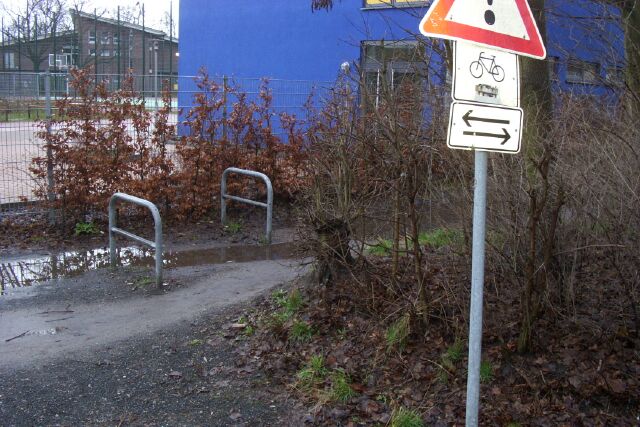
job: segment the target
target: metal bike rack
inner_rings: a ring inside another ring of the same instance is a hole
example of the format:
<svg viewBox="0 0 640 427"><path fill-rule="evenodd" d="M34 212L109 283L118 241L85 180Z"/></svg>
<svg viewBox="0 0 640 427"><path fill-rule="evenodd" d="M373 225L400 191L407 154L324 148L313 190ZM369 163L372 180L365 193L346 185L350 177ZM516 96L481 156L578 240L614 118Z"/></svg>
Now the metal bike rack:
<svg viewBox="0 0 640 427"><path fill-rule="evenodd" d="M273 197L273 188L270 180L265 174L254 171L246 170L232 167L227 169L223 173L221 183L221 221L223 225L226 223L226 201L227 199L266 208L267 209L266 232L266 240L269 245L271 243L272 225ZM227 194L227 176L231 173L233 173L261 179L265 183L267 190L267 203L260 202Z"/></svg>
<svg viewBox="0 0 640 427"><path fill-rule="evenodd" d="M116 264L116 244L114 234L118 234L151 247L155 249L155 266L156 284L159 288L162 284L162 266L163 246L162 223L159 211L155 205L150 201L126 194L122 193L115 193L111 198L109 204L109 237L110 261L112 266ZM121 200L148 208L151 212L154 220L155 236L155 241L148 240L119 228L117 228L115 207L117 200Z"/></svg>

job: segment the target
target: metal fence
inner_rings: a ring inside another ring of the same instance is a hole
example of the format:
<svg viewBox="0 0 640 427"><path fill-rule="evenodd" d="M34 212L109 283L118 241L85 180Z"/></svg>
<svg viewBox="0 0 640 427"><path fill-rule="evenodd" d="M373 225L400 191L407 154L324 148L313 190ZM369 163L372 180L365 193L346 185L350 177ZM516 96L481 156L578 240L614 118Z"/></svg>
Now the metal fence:
<svg viewBox="0 0 640 427"><path fill-rule="evenodd" d="M16 213L16 207L35 201L34 191L37 183L29 170L33 158L45 156L44 143L37 135L42 129L47 104L52 108L52 114L56 115L56 100L76 96L68 74L57 74L13 72L0 74L0 213ZM178 125L184 117L185 112L194 105L193 98L199 91L195 76L133 76L133 86L144 102L147 110L154 111L161 106L162 90L169 90L171 97L170 123ZM305 113L305 107L312 95L317 105L333 86L331 82L294 81L272 79L267 83L272 96L273 126L276 130L280 128L277 113L284 111L302 117ZM211 79L222 88L236 88L247 96L247 101L259 101L263 78L231 78L222 76ZM116 90L123 85L124 75L96 75L98 81L106 83L109 91ZM227 101L229 110L236 101L235 96L230 90ZM45 81L49 77L50 89L47 95ZM189 132L184 128L177 125L178 132Z"/></svg>

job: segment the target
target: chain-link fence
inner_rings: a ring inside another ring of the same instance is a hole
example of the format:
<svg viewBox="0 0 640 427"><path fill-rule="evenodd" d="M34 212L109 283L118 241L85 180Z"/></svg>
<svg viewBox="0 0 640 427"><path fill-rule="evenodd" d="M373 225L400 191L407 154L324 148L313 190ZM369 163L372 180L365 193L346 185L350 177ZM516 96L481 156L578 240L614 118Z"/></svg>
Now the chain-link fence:
<svg viewBox="0 0 640 427"><path fill-rule="evenodd" d="M34 157L42 157L46 155L43 142L36 134L42 130L48 106L53 116L57 114L56 101L63 98L76 96L68 74L11 72L0 74L0 212L20 212L14 208L37 201L33 193L37 183L29 169ZM199 91L196 77L192 76L133 76L133 87L145 104L146 110L153 112L162 105L162 92L169 90L171 102L170 124L177 124L194 104L193 99ZM304 118L309 101L316 104L326 95L332 86L331 82L274 80L266 82L272 97L271 109L274 113L272 126L277 134L280 128L278 113L285 112ZM222 76L210 79L226 94L229 112L237 100L234 90L246 94L246 100L258 102L265 80L257 78L231 78ZM96 75L97 80L105 83L110 92L122 87L126 76L119 75ZM176 139L189 129L178 125ZM126 125L133 132L132 123Z"/></svg>

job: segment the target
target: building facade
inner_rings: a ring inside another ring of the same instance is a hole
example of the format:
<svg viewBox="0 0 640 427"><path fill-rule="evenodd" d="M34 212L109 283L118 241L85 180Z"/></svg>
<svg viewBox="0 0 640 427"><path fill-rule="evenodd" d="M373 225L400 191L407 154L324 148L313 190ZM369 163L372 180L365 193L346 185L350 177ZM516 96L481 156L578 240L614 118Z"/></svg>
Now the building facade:
<svg viewBox="0 0 640 427"><path fill-rule="evenodd" d="M170 36L164 32L134 24L72 10L70 11L73 24L73 30L27 40L4 39L0 48L0 71L39 72L49 71L54 72L65 72L72 67L83 67L92 66L97 74L102 75L122 74L130 70L135 75L149 75L176 76L178 72L178 39Z"/></svg>
<svg viewBox="0 0 640 427"><path fill-rule="evenodd" d="M450 78L443 58L447 48L444 41L428 39L418 35L418 25L431 2L403 0L336 0L331 11L311 12L310 1L273 0L265 3L247 0L180 0L181 74L194 75L204 66L212 75L242 77L268 77L276 79L331 81L338 75L341 64L348 62L363 73L366 83L373 88L380 83L380 78L391 79L421 76L441 83ZM554 83L559 90L575 91L596 95L606 94L619 85L624 74L624 38L620 23L620 12L602 0L547 0L547 60ZM381 77L382 68L388 71Z"/></svg>

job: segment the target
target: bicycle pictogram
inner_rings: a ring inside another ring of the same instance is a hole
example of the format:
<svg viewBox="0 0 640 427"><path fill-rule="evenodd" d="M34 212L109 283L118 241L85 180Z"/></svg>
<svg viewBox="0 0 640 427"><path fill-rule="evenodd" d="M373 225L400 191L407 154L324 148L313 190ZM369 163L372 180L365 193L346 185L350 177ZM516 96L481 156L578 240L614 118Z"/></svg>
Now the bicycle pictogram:
<svg viewBox="0 0 640 427"><path fill-rule="evenodd" d="M483 54L486 52L481 52L477 60L470 63L470 72L473 77L477 78L481 78L486 70L493 78L497 82L502 82L505 77L505 73L504 69L500 66L496 64L495 55L489 56Z"/></svg>

